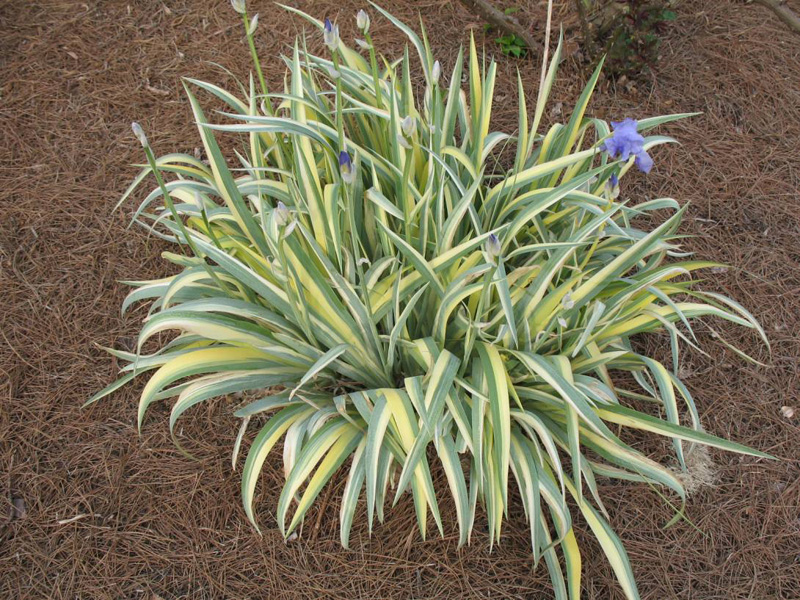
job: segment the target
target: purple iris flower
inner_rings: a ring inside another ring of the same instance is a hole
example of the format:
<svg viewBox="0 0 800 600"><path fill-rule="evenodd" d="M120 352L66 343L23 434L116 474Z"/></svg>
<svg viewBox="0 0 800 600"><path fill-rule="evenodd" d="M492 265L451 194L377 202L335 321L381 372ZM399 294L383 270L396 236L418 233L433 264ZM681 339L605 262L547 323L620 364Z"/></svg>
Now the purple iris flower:
<svg viewBox="0 0 800 600"><path fill-rule="evenodd" d="M635 156L635 163L638 168L645 173L649 172L653 165L653 161L644 149L644 138L637 130L637 121L633 119L627 118L621 122L611 122L613 133L603 144L603 149L608 152L611 157L620 159L624 161L628 160L631 156Z"/></svg>
<svg viewBox="0 0 800 600"><path fill-rule="evenodd" d="M350 155L345 151L341 151L339 154L339 164L341 176L344 181L349 184L355 180L355 172Z"/></svg>

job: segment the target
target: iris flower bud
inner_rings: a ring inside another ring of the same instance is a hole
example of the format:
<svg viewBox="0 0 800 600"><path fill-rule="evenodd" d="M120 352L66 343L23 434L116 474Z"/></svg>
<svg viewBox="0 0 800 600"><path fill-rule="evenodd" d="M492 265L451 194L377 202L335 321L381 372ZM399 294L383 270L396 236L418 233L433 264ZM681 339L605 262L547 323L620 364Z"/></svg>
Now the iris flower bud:
<svg viewBox="0 0 800 600"><path fill-rule="evenodd" d="M140 142L143 148L147 148L149 145L147 138L142 128L139 123L133 122L131 125L133 132Z"/></svg>
<svg viewBox="0 0 800 600"><path fill-rule="evenodd" d="M616 174L612 174L606 183L606 190L609 194L610 198L615 199L619 196L620 192L618 176Z"/></svg>
<svg viewBox="0 0 800 600"><path fill-rule="evenodd" d="M231 0L231 4L233 8L237 13L242 14L246 13L245 0Z"/></svg>
<svg viewBox="0 0 800 600"><path fill-rule="evenodd" d="M432 81L434 85L438 85L439 80L441 75L441 66L440 61L436 60L433 65L432 72Z"/></svg>
<svg viewBox="0 0 800 600"><path fill-rule="evenodd" d="M502 246L499 239L496 234L492 233L487 239L485 246L486 250L490 257L494 259L500 255L502 250Z"/></svg>
<svg viewBox="0 0 800 600"><path fill-rule="evenodd" d="M406 149L411 149L412 147L410 141L416 130L416 122L414 118L409 115L404 118L400 124L402 133L397 135L397 139L400 146Z"/></svg>
<svg viewBox="0 0 800 600"><path fill-rule="evenodd" d="M348 184L352 184L355 179L355 170L350 155L345 151L341 151L339 155L339 161L340 173L343 181Z"/></svg>
<svg viewBox="0 0 800 600"><path fill-rule="evenodd" d="M416 130L416 122L414 118L409 115L404 118L401 123L401 128L404 135L409 138L412 137Z"/></svg>
<svg viewBox="0 0 800 600"><path fill-rule="evenodd" d="M257 13L252 19L249 26L247 33L248 36L252 36L254 33L258 25L258 19L259 15Z"/></svg>
<svg viewBox="0 0 800 600"><path fill-rule="evenodd" d="M287 225L291 219L291 214L289 210L282 201L279 201L276 207L273 212L276 224L280 227Z"/></svg>
<svg viewBox="0 0 800 600"><path fill-rule="evenodd" d="M333 24L327 17L324 23L324 30L323 34L324 42L332 52L337 50L340 41L338 25Z"/></svg>
<svg viewBox="0 0 800 600"><path fill-rule="evenodd" d="M358 29L367 34L370 24L370 18L368 14L365 10L362 9L358 11L356 18L357 24Z"/></svg>

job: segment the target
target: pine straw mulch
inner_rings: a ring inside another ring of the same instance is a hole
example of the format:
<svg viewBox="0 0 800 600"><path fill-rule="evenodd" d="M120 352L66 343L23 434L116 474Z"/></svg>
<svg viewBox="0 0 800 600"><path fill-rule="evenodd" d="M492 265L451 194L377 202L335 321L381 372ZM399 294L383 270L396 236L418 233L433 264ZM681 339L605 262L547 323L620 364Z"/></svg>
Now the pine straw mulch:
<svg viewBox="0 0 800 600"><path fill-rule="evenodd" d="M130 346L143 311L121 320L122 279L163 276L169 271L158 255L164 247L137 229L125 229L133 206L109 212L142 158L128 123L141 119L157 152L190 151L199 143L178 79L185 74L229 85L230 81L211 61L244 76L249 69L239 25L225 0L4 2L0 9L0 265L0 598L536 598L549 596L545 568L533 569L526 528L518 509L493 552L479 524L470 547L457 552L452 518L444 538L418 539L411 503L403 500L369 540L363 525L354 530L352 552L338 546L338 482L310 515L300 538L284 545L271 520L281 481L278 456L264 470L258 506L265 536L254 534L239 504L239 474L231 472L229 454L237 425L230 415L233 398L195 408L181 425L181 437L199 460L184 458L171 443L165 422L166 407L155 409L139 438L135 428L135 387L84 411L80 403L114 377L116 364L94 344ZM779 407L800 405L800 44L767 10L732 0L684 2L655 77L633 90L603 82L590 110L606 118L702 110L703 116L667 127L684 145L656 151L654 172L635 186L637 198L668 195L690 204L685 224L687 248L732 266L709 274L708 286L738 299L760 319L774 344L771 357L750 335L721 323L710 323L720 336L737 343L768 365L758 368L742 361L705 329L707 355L685 352L683 371L709 431L775 454L780 461L762 461L714 451L697 459L699 482L686 510L692 522L661 529L671 514L654 492L641 486L604 483L602 488L645 598L800 598L800 429L798 419L783 416ZM476 20L453 1L385 1L394 14L412 23L423 13L435 51L447 68L470 27L493 54L497 49ZM495 121L512 131L516 120L514 72L520 67L533 103L538 73L534 62L500 57ZM266 1L249 0L262 13L261 56L276 57L302 25ZM582 530L586 598L621 598L603 554ZM567 112L588 74L576 58L574 34L568 31L568 51L549 117L559 119L557 100ZM352 16L362 2L297 2L317 15L339 13L344 36L354 36ZM396 55L403 41L385 20L375 17L374 36L386 53ZM542 3L520 3L542 33ZM282 79L282 64L270 59L268 71L274 86ZM571 11L571 1L556 4L556 24ZM644 343L664 354L666 340L655 335Z"/></svg>

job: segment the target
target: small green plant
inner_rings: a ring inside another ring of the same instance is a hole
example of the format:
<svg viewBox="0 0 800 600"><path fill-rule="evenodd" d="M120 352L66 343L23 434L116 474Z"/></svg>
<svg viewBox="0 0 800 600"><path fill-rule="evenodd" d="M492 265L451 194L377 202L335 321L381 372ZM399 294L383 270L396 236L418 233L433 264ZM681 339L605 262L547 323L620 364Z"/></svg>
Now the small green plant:
<svg viewBox="0 0 800 600"><path fill-rule="evenodd" d="M524 39L512 32L508 32L494 40L500 45L503 54L517 58L521 58L527 55L529 49ZM507 16L513 15L519 11L519 7L508 7L503 10L503 14ZM493 26L488 23L484 25L484 32L488 34L494 30Z"/></svg>
<svg viewBox="0 0 800 600"><path fill-rule="evenodd" d="M529 50L523 39L514 34L510 33L496 39L496 42L500 45L501 50L504 54L518 58L525 56Z"/></svg>
<svg viewBox="0 0 800 600"><path fill-rule="evenodd" d="M595 56L606 55L606 71L613 75L636 76L649 69L656 63L659 55L661 40L668 23L675 20L677 15L672 7L674 2L670 0L629 0L608 2L604 0L576 0L584 26L584 47Z"/></svg>
<svg viewBox="0 0 800 600"><path fill-rule="evenodd" d="M135 351L108 350L125 363L121 378L88 400L93 403L139 376L148 377L137 408L140 429L151 404L173 397L170 430L188 409L210 398L247 391L257 395L235 411L243 421L232 452L234 465L250 424L258 428L243 465L241 492L246 515L256 525L254 495L260 473L271 450L281 445L285 480L276 511L279 530L287 536L299 526L322 489L341 468L347 471L340 512L341 542L347 547L359 497L365 497L367 526L384 519L384 507L410 492L423 538L432 520L444 532L429 460L437 462L455 506L460 545L469 543L476 518L486 518L490 543L499 542L508 512L523 511L529 521L533 560L545 559L557 599L580 596L581 558L572 523L576 510L596 537L628 598L639 597L626 552L608 523L596 476L628 480L670 492L679 518L685 493L675 473L628 444L630 430L668 438L681 465L686 444L700 443L755 456L767 455L703 432L692 395L678 377L680 347L697 345L691 322L703 316L726 319L764 335L756 320L734 300L698 289L694 273L714 263L689 259L679 246L682 208L669 197L633 203L620 198L621 181L632 167L650 171L650 150L674 140L651 131L687 114L608 123L585 115L600 69L593 72L568 121L540 132L541 120L561 55L560 41L530 117L520 79L518 135L491 130L496 64L480 60L473 40L451 67L448 87L426 39L378 7L377 11L406 34L420 61L414 66L407 50L399 61L378 60L365 11L357 16L365 57L340 40L338 26L288 7L319 31L328 49L324 56L313 55L299 39L288 57L284 90L269 92L259 66L237 95L210 83L187 78L184 84L208 163L181 152L156 157L141 126L133 126L149 161L121 199L129 199L152 174L157 182L137 207L133 220L177 246L163 256L180 271L163 279L133 282L122 311L143 300L151 303ZM671 366L638 351L634 339L652 331L667 331L672 345ZM202 92L227 105L220 124L209 121L196 94ZM236 1L254 59L257 18L249 19L242 0ZM243 142L230 163L216 138L222 132ZM149 354L142 349L166 330L178 334ZM414 67L425 77L424 96L415 97ZM508 170L500 170L498 152L511 148ZM641 227L667 210L672 214L649 231ZM508 495L512 484L519 488L520 507ZM464 69L468 69L467 90L460 89Z"/></svg>

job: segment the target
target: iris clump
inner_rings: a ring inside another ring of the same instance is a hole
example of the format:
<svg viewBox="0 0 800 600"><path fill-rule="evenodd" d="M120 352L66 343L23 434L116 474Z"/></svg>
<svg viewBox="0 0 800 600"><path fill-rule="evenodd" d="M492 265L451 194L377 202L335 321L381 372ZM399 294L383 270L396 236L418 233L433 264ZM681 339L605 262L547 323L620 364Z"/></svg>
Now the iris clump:
<svg viewBox="0 0 800 600"><path fill-rule="evenodd" d="M386 507L410 498L423 539L432 525L443 535L457 529L458 543L499 543L508 513L524 514L530 526L532 561L545 560L556 599L580 595L581 553L572 522L581 517L605 552L627 597L639 597L625 549L609 524L597 477L624 480L656 488L681 515L685 492L674 472L630 445L631 434L666 437L680 466L686 444L700 443L750 455L764 454L704 433L694 399L679 377L680 352L699 345L694 330L701 317L725 319L764 335L756 320L736 301L699 289L695 273L715 263L687 259L678 229L684 210L673 198L617 201L632 156L647 171L647 150L673 140L648 133L687 114L608 123L585 116L600 70L593 72L568 121L543 130L541 120L561 57L560 41L533 107L527 107L522 80L518 81L519 121L514 135L491 128L496 64L479 56L474 41L446 68L434 59L427 39L379 8L378 12L408 36L411 48L398 60L377 56L366 15L358 17L367 57L346 45L335 25L290 8L314 27L330 50L318 57L299 39L288 57L284 89L269 91L257 61L256 74L234 92L190 78L184 84L208 163L182 152L156 158L141 127L134 128L149 161L121 200L130 198L155 176L134 214L134 221L175 246L163 255L179 272L154 281L134 281L122 310L144 301L150 304L134 351L109 350L125 364L119 379L89 401L98 400L138 377L146 379L137 410L140 429L152 404L171 398L170 432L186 411L212 397L247 394L234 414L243 420L231 456L236 469L242 444L255 427L242 468L241 495L247 517L256 525L255 489L262 469L282 468L285 482L274 514L285 537L299 528L322 489L341 471L340 538L347 547L359 504L365 505L363 536L385 518ZM636 338L657 331L668 333L672 360L663 362L641 351ZM209 121L199 95L222 101L227 109ZM451 495L455 524L443 519L439 503L445 493ZM251 53L258 58L243 2L240 7ZM157 339L165 341L157 351L144 352ZM420 72L421 89L412 84L412 72ZM224 153L221 139L239 148ZM267 464L274 447L283 449Z"/></svg>

